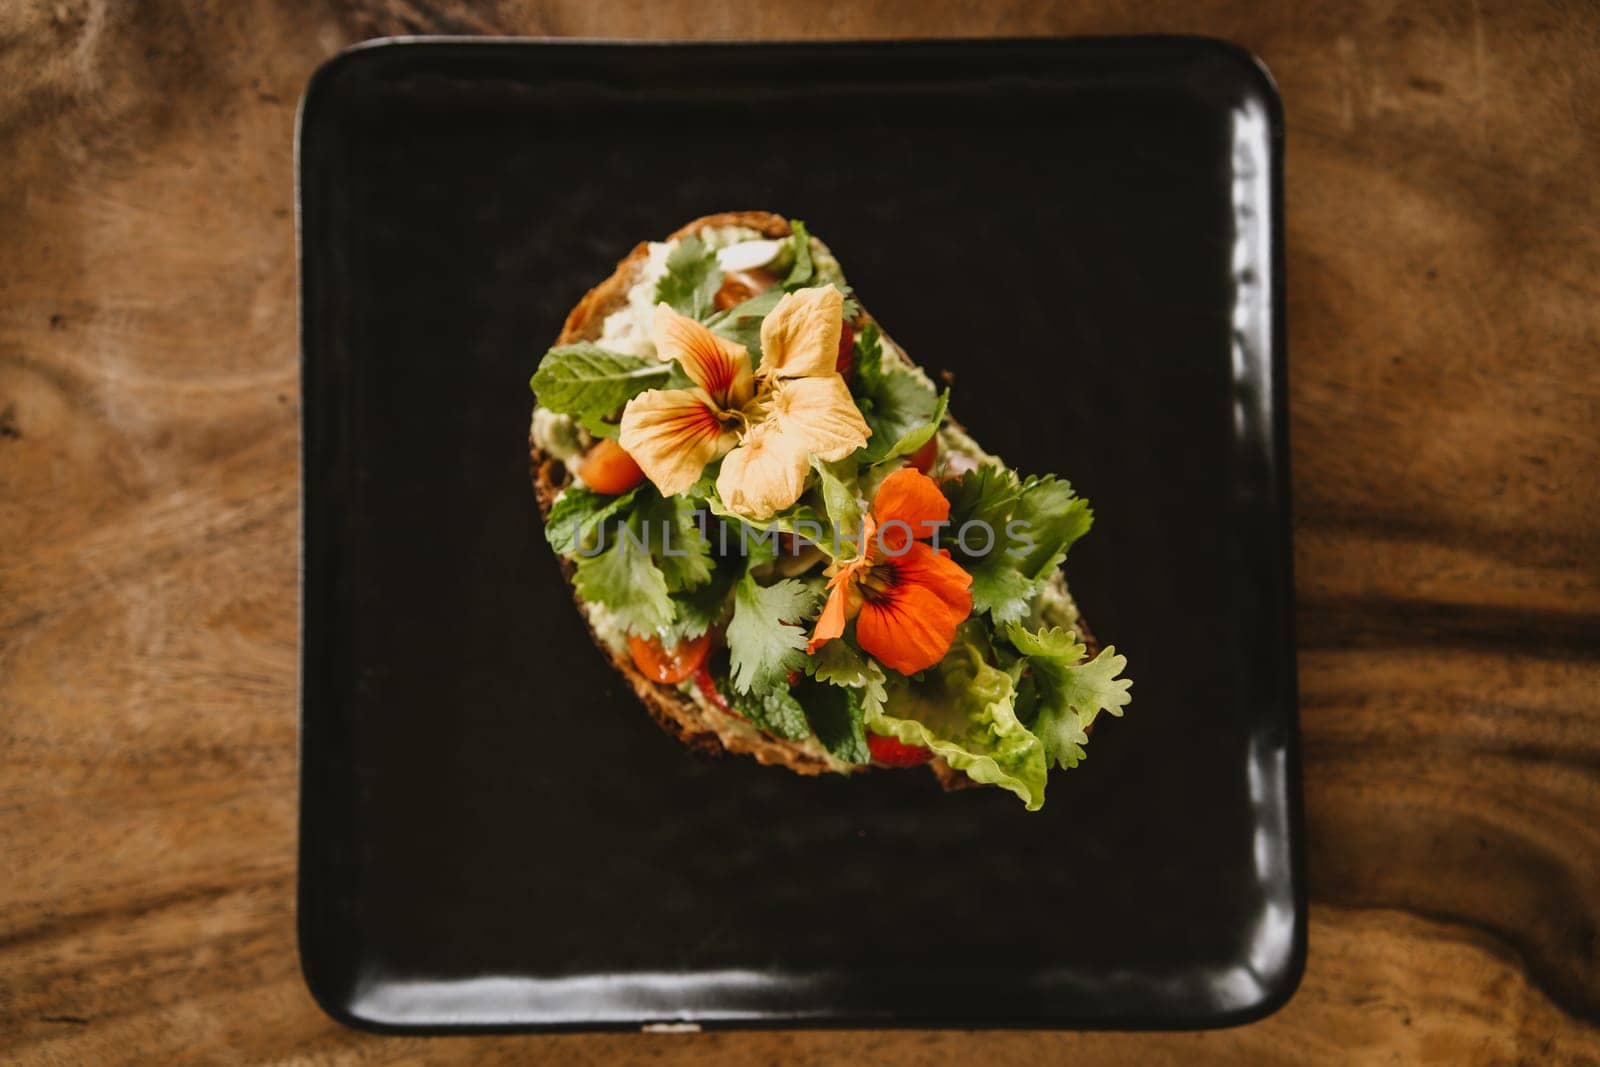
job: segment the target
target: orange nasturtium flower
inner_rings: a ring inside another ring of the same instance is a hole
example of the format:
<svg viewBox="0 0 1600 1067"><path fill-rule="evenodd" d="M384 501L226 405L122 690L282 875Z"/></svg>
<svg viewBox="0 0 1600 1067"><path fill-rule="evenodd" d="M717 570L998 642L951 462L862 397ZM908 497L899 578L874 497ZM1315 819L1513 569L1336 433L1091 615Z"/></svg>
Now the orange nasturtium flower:
<svg viewBox="0 0 1600 1067"><path fill-rule="evenodd" d="M889 475L878 488L870 513L864 516L859 552L855 558L830 567L829 598L817 622L808 652L843 634L848 618L856 617L856 638L861 648L887 666L907 675L941 662L951 645L958 625L971 614L970 575L950 559L948 553L915 539L932 536L949 517L949 504L932 479L909 466Z"/></svg>
<svg viewBox="0 0 1600 1067"><path fill-rule="evenodd" d="M694 388L645 391L628 402L621 419L619 441L664 496L679 494L692 487L708 464L725 455L717 482L718 495L731 511L746 518L762 520L800 499L813 455L830 462L843 459L865 444L871 432L836 367L843 311L842 293L831 285L787 293L761 323L762 362L755 374L745 346L718 336L697 321L659 304L650 329L660 359L679 361Z"/></svg>

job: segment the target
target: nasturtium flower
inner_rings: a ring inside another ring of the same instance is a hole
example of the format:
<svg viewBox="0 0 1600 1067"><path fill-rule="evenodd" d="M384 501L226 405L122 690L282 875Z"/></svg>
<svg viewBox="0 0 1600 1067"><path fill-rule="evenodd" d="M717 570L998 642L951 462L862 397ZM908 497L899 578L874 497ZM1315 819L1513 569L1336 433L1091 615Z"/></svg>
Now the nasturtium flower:
<svg viewBox="0 0 1600 1067"><path fill-rule="evenodd" d="M724 456L716 487L724 506L743 517L759 521L796 502L803 492L811 455L833 463L863 447L871 433L836 366L843 314L843 294L831 285L787 293L761 323L762 363L755 373L745 346L720 337L700 323L660 303L650 330L660 359L677 360L694 385L684 389L644 391L627 403L621 420L619 442L664 496L682 493L696 483L707 465Z"/></svg>
<svg viewBox="0 0 1600 1067"><path fill-rule="evenodd" d="M856 619L856 639L861 648L887 666L908 675L939 663L948 652L960 623L972 613L971 576L949 558L948 552L936 549L919 539L933 536L949 518L950 505L933 480L910 466L893 473L881 483L860 534L860 550L854 558L830 566L829 596L807 649L811 654L828 641L842 636L849 618Z"/></svg>

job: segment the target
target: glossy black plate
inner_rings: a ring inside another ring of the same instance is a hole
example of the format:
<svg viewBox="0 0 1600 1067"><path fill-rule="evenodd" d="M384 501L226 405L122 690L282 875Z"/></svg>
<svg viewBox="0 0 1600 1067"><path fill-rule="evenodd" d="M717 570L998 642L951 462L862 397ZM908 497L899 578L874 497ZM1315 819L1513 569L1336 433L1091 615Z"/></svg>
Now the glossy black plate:
<svg viewBox="0 0 1600 1067"><path fill-rule="evenodd" d="M325 65L306 92L300 138L304 369L303 779L299 927L305 974L317 1000L338 1019L388 1029L637 1027L645 1024L1187 1027L1245 1022L1282 1004L1301 974L1305 941L1286 475L1279 101L1263 69L1234 46L1195 38L1024 42L709 46L433 41L363 47ZM1134 701L1125 720L1102 720L1082 768L1053 776L1042 814L994 788L943 795L924 771L816 781L740 759L699 759L657 729L590 643L542 536L527 473L528 378L570 307L634 245L705 213L753 206L804 218L833 247L867 306L922 364L955 372L954 410L979 440L1024 470L1064 473L1096 504L1098 524L1067 561L1070 582L1098 634L1129 655Z"/></svg>

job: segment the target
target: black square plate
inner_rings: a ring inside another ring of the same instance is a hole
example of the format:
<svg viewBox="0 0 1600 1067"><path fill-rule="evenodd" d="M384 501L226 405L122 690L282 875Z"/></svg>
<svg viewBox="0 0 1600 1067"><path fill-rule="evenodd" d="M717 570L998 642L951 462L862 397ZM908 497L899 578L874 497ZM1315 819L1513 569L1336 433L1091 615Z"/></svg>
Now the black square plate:
<svg viewBox="0 0 1600 1067"><path fill-rule="evenodd" d="M383 1029L612 1028L654 1024L1199 1027L1248 1021L1285 1001L1304 965L1304 925L1284 422L1279 103L1269 79L1248 55L1215 40L1159 39L888 44L666 45L432 41L381 44L341 55L316 74L303 103L300 146L304 366L303 778L299 926L305 974L319 1002L342 1021ZM705 213L761 207L804 219L836 251L863 301L920 363L955 372L953 409L979 440L1026 472L1063 473L1095 504L1099 522L1069 558L1068 577L1096 632L1128 655L1135 699L1124 719L1102 721L1082 768L1054 776L1041 814L996 788L943 795L921 771L816 781L740 759L699 759L658 730L590 643L541 533L527 473L528 378L570 307L633 246Z"/></svg>

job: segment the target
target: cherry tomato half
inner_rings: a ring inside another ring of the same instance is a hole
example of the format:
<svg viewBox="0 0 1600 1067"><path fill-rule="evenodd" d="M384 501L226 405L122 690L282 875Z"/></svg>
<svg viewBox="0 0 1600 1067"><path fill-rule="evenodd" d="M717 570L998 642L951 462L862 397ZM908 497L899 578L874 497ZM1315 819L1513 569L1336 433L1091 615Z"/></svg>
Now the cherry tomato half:
<svg viewBox="0 0 1600 1067"><path fill-rule="evenodd" d="M907 745L892 737L876 734L869 731L866 736L869 749L874 763L887 767L909 767L919 765L930 761L934 753L924 746Z"/></svg>
<svg viewBox="0 0 1600 1067"><path fill-rule="evenodd" d="M632 457L614 439L604 438L596 443L578 464L577 473L587 486L597 492L608 495L618 495L627 491L640 483L644 476L642 470Z"/></svg>
<svg viewBox="0 0 1600 1067"><path fill-rule="evenodd" d="M663 684L675 684L687 678L697 670L706 659L711 637L707 634L681 643L669 650L664 649L659 639L630 637L628 642L632 659L641 672L652 681Z"/></svg>

